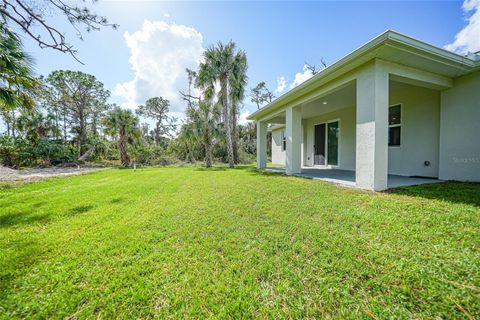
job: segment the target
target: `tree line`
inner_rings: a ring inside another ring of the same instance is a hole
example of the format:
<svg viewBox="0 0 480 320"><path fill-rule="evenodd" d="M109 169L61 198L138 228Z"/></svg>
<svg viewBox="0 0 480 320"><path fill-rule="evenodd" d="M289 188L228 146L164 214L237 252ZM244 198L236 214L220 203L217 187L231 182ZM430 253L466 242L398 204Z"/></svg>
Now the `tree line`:
<svg viewBox="0 0 480 320"><path fill-rule="evenodd" d="M23 49L19 36L12 31L9 26L15 24L43 48L49 48L70 54L78 60L75 49L68 44L62 32L50 25L44 15L46 8L23 0L17 0L0 3L0 111L0 118L3 122L5 130L0 133L0 164L10 167L64 165L86 162L99 162L129 166L133 163L149 165L203 161L208 168L216 161L225 162L231 167L243 162L253 162L255 153L256 128L254 124L239 125L238 121L243 102L247 95L259 107L275 98L262 81L247 94L247 58L245 52L237 48L233 41L226 44L220 42L211 46L204 52L202 61L197 70L186 70L189 81L185 91L179 92L185 103L185 115L181 120L169 116L170 102L161 96L152 97L134 111L109 103L110 93L95 76L78 71L66 70L56 70L45 76L37 77L33 72L33 59ZM76 26L83 25L88 32L104 26L117 27L86 8L72 6L56 0L49 0L42 5L57 10ZM40 27L51 36L43 39L37 33Z"/></svg>
<svg viewBox="0 0 480 320"><path fill-rule="evenodd" d="M247 80L247 61L245 52L238 50L233 42L225 44L220 43L207 49L204 54L204 61L197 70L186 70L189 82L185 92L179 92L186 104L185 118L181 120L169 116L170 102L161 96L150 98L134 111L109 103L110 93L96 77L79 71L57 70L44 77L35 77L31 71L32 59L24 53L19 38L4 27L0 36L2 77L0 114L5 130L0 137L0 160L3 165L12 167L67 164L76 164L84 162L99 162L129 166L135 163L148 165L167 164L179 161L190 162L204 161L207 167L218 161L227 163L232 167L237 163L253 161L255 152L255 128L253 124L239 125L238 120L241 106L244 99Z"/></svg>

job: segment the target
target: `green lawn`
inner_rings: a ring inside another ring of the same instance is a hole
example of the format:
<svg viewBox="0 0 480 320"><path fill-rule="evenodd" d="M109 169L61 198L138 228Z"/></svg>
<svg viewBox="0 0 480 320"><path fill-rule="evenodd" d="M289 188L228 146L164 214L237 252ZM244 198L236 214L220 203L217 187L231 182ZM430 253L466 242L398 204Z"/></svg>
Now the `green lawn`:
<svg viewBox="0 0 480 320"><path fill-rule="evenodd" d="M169 315L174 318L410 318L466 318L480 316L480 184L445 183L406 188L387 193L376 193L340 188L328 183L294 177L257 172L250 167L231 169L153 168L134 171L115 169L79 176L55 179L0 189L0 318L164 318Z"/></svg>

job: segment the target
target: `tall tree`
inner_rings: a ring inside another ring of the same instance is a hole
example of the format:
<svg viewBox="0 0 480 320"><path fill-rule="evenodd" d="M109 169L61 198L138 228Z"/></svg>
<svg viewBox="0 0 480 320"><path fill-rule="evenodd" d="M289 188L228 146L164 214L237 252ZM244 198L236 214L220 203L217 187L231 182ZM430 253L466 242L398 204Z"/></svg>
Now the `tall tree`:
<svg viewBox="0 0 480 320"><path fill-rule="evenodd" d="M127 143L140 135L140 131L138 127L138 119L131 110L123 109L117 106L107 114L107 115L104 119L104 124L106 127L107 132L111 135L116 137L120 159L122 166L126 167L130 165L130 158L128 154Z"/></svg>
<svg viewBox="0 0 480 320"><path fill-rule="evenodd" d="M220 110L217 104L212 103L208 91L204 99L199 101L199 103L188 109L187 114L188 119L190 119L192 124L192 133L196 136L198 141L202 144L204 153L204 159L206 167L211 167L213 163L213 156L212 152L213 144L213 139L217 130L217 124L220 117Z"/></svg>
<svg viewBox="0 0 480 320"><path fill-rule="evenodd" d="M113 108L114 106L110 104L107 104L105 100L101 99L103 100L96 100L94 106L93 104L90 126L90 131L92 136L97 137L98 137L101 132L102 127L101 126L101 119L105 116L107 112Z"/></svg>
<svg viewBox="0 0 480 320"><path fill-rule="evenodd" d="M271 91L267 88L266 83L263 81L257 84L254 88L252 88L250 93L251 101L257 105L257 109L260 109L261 105L263 105L263 103L270 103L275 97Z"/></svg>
<svg viewBox="0 0 480 320"><path fill-rule="evenodd" d="M197 86L204 92L209 92L212 97L216 96L216 101L212 103L217 103L221 106L224 130L227 147L229 167L234 167L235 163L235 156L234 152L235 144L235 130L231 127L236 124L238 113L237 111L244 93L244 86L247 78L246 73L247 68L245 51L237 50L234 42L229 42L228 44L218 43L217 46L210 46L204 53L204 62L200 64L199 70L196 82Z"/></svg>
<svg viewBox="0 0 480 320"><path fill-rule="evenodd" d="M161 97L154 97L147 100L145 104L138 107L137 111L136 111L138 115L155 120L155 143L159 146L161 135L165 134L169 134L174 127L172 119L168 117L169 108L170 104L169 100L165 99Z"/></svg>
<svg viewBox="0 0 480 320"><path fill-rule="evenodd" d="M203 149L203 158L207 167L211 167L213 163L212 148L212 140L210 137L210 129L204 130L207 127L204 121L209 118L208 114L211 108L211 104L207 104L205 98L201 109L200 104L202 100L200 96L194 96L193 91L195 87L197 75L197 72L187 68L186 71L189 82L188 83L188 89L187 93L180 91L180 94L183 100L187 101L187 107L185 112L186 118L176 139L183 147L184 155L185 160L192 162L198 158L198 153L194 152L199 149ZM200 144L201 148L197 148Z"/></svg>
<svg viewBox="0 0 480 320"><path fill-rule="evenodd" d="M239 151L239 144L238 121L242 101L244 100L245 94L245 89L247 82L247 61L246 54L242 51L235 55L234 60L232 78L230 85L231 116L230 117L231 121L232 137L232 144L234 163L236 164L240 162Z"/></svg>
<svg viewBox="0 0 480 320"><path fill-rule="evenodd" d="M64 90L59 90L53 85L56 83L51 80L41 77L42 84L42 88L40 94L41 102L45 109L50 113L54 115L55 119L56 126L60 129L59 133L64 143L68 140L68 131L70 123L70 116L69 111L67 105L70 100L70 97L66 96Z"/></svg>
<svg viewBox="0 0 480 320"><path fill-rule="evenodd" d="M28 109L34 107L34 96L39 84L33 75L32 68L33 61L31 57L23 51L21 42L17 35L10 31L4 23L0 23L0 110L7 125L9 134L15 135L15 110L21 107Z"/></svg>
<svg viewBox="0 0 480 320"><path fill-rule="evenodd" d="M93 76L79 71L60 70L52 72L48 77L47 80L54 90L54 95L62 100L58 102L64 104L71 120L75 126L73 129L76 135L77 145L77 158L81 158L84 146L87 138L88 122L95 113L98 108L105 108L107 98L110 96L110 92L104 88L104 85Z"/></svg>
<svg viewBox="0 0 480 320"><path fill-rule="evenodd" d="M88 32L99 30L101 27L108 26L116 29L118 25L108 23L107 19L94 13L86 6L79 6L75 2L60 0L31 1L27 0L2 0L0 3L0 15L2 19L10 25L18 27L22 31L42 48L50 48L65 53L70 53L78 62L77 51L67 41L65 34L65 30L61 30L48 21L47 17L58 16L64 16L69 23L73 26L79 38L83 40L82 29ZM80 1L85 3L85 0Z"/></svg>
<svg viewBox="0 0 480 320"><path fill-rule="evenodd" d="M197 72L192 70L186 67L186 71L188 79L189 84L188 85L188 93L186 94L182 92L179 93L181 94L183 99L187 101L188 103L187 108L191 107L195 102L195 101L199 99L198 97L194 97L193 94L192 90L195 84L195 83L197 76Z"/></svg>

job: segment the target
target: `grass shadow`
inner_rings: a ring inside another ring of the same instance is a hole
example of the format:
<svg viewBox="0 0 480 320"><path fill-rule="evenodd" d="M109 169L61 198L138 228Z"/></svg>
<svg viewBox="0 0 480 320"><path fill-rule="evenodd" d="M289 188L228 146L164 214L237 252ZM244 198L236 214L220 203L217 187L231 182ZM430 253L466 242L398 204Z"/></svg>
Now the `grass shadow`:
<svg viewBox="0 0 480 320"><path fill-rule="evenodd" d="M217 166L208 168L204 167L200 167L196 168L196 171L215 171L213 172L220 171L225 171L230 168L223 166Z"/></svg>
<svg viewBox="0 0 480 320"><path fill-rule="evenodd" d="M286 175L284 171L278 170L261 169L257 169L254 167L248 167L250 168L246 168L246 171L250 173L249 174L253 175L262 176L267 176L282 177L286 179L294 178L301 179L309 180L313 180L313 178L308 176L298 175Z"/></svg>
<svg viewBox="0 0 480 320"><path fill-rule="evenodd" d="M9 213L0 216L0 228L7 228L12 227L18 225L27 225L37 223L47 223L50 219L48 214L34 214L26 212L15 212Z"/></svg>
<svg viewBox="0 0 480 320"><path fill-rule="evenodd" d="M80 214L85 213L93 209L95 207L92 205L87 205L85 206L78 206L73 208L69 210L69 215L72 216Z"/></svg>
<svg viewBox="0 0 480 320"><path fill-rule="evenodd" d="M290 178L292 177L310 180L314 179L313 178L305 175L286 175L284 169L282 168L270 168L270 167L266 169L258 169L255 167L250 166L243 168L243 169L250 173L254 175L269 176L282 176L286 178Z"/></svg>
<svg viewBox="0 0 480 320"><path fill-rule="evenodd" d="M32 204L32 208L39 208L45 205L45 202L39 202Z"/></svg>
<svg viewBox="0 0 480 320"><path fill-rule="evenodd" d="M387 193L403 195L414 197L420 197L428 199L446 201L446 202L470 205L480 208L480 183L451 181L443 183L436 183L402 187L389 190Z"/></svg>
<svg viewBox="0 0 480 320"><path fill-rule="evenodd" d="M251 168L247 170L250 173L254 175L269 176L286 176L283 172L277 171L267 170L261 169Z"/></svg>
<svg viewBox="0 0 480 320"><path fill-rule="evenodd" d="M248 170L255 169L255 166L254 166L250 164L239 164L232 168L228 167L228 165L218 165L207 168L204 166L200 166L196 167L196 170L199 171L221 171L219 172L230 170Z"/></svg>

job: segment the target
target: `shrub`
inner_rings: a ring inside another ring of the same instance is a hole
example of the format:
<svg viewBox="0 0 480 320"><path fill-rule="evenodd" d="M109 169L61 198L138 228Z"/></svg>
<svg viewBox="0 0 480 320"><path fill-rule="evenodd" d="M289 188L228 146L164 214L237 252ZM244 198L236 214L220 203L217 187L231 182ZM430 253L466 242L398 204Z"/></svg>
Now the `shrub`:
<svg viewBox="0 0 480 320"><path fill-rule="evenodd" d="M62 141L42 140L39 143L31 147L32 152L31 153L33 160L44 166L48 166L61 163L70 162L74 160L74 153L69 152L69 148L64 145Z"/></svg>
<svg viewBox="0 0 480 320"><path fill-rule="evenodd" d="M160 146L152 145L138 145L134 147L133 146L131 152L133 156L134 162L141 165L162 165L160 166L170 165L178 162L176 158L172 156L170 156L164 148Z"/></svg>
<svg viewBox="0 0 480 320"><path fill-rule="evenodd" d="M64 145L63 141L57 140L42 140L38 143L34 143L22 137L1 136L0 139L0 163L5 166L15 168L26 166L32 166L39 165L46 166L75 161L75 149L69 144Z"/></svg>
<svg viewBox="0 0 480 320"><path fill-rule="evenodd" d="M19 137L1 136L0 139L0 160L1 164L8 167L17 168L24 164L24 160L30 158L29 152L29 146L27 140Z"/></svg>

